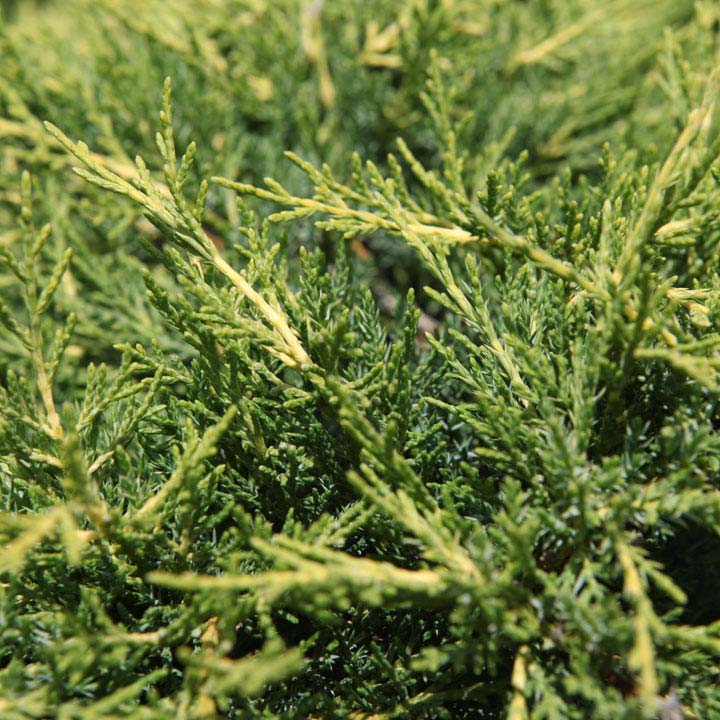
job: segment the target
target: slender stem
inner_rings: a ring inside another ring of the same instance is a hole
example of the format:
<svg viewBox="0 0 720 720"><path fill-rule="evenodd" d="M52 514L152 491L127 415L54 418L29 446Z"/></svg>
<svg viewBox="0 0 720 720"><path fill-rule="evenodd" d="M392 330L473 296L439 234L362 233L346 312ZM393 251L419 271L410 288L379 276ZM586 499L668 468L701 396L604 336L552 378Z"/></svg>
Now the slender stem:
<svg viewBox="0 0 720 720"><path fill-rule="evenodd" d="M29 268L30 281L27 287L27 304L30 315L30 330L32 346L31 354L36 373L37 386L45 411L47 424L45 428L51 438L58 440L62 440L64 433L60 419L56 409L52 387L47 374L43 351L44 342L42 333L41 318L37 310L38 292L36 263L32 261Z"/></svg>
<svg viewBox="0 0 720 720"><path fill-rule="evenodd" d="M48 426L52 437L58 440L63 439L64 433L60 419L56 409L52 388L47 376L44 359L42 353L42 340L40 336L39 318L33 318L31 326L33 342L33 350L32 354L37 374L37 385L46 413Z"/></svg>
<svg viewBox="0 0 720 720"><path fill-rule="evenodd" d="M265 318L279 334L287 347L287 355L300 367L310 363L310 359L297 336L288 323L283 313L270 305L248 282L243 275L230 266L217 250L212 253L212 263L229 279L242 295L246 296L258 309Z"/></svg>

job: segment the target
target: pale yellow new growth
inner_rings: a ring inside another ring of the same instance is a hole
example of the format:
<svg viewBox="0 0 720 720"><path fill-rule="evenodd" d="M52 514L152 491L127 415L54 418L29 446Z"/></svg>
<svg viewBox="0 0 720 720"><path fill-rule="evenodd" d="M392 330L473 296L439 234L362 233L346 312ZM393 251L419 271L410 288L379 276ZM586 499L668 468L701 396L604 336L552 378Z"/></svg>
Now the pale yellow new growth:
<svg viewBox="0 0 720 720"><path fill-rule="evenodd" d="M508 66L508 72L513 72L521 66L537 64L543 61L551 54L584 32L590 25L586 17L584 20L573 23L543 41L534 47L518 52Z"/></svg>
<svg viewBox="0 0 720 720"><path fill-rule="evenodd" d="M638 679L640 699L647 713L655 709L659 686L655 662L655 654L651 629L653 613L652 605L646 594L644 585L633 558L631 547L625 540L618 536L615 540L615 550L623 571L624 579L624 592L635 604L635 642L628 658L628 667L638 673Z"/></svg>
<svg viewBox="0 0 720 720"><path fill-rule="evenodd" d="M395 21L381 31L376 21L371 21L366 24L365 42L359 58L361 63L375 67L397 68L401 66L402 60L400 56L389 52L396 44L400 35L400 25Z"/></svg>
<svg viewBox="0 0 720 720"><path fill-rule="evenodd" d="M191 228L180 227L181 219L177 216L178 210L168 203L172 202L167 196L169 192L166 185L152 183L150 192L139 189L118 174L107 167L99 157L90 152L86 144L73 142L56 127L49 123L44 123L47 129L65 149L82 162L89 172L77 170L82 177L102 187L127 196L166 226L172 228L181 236L191 232L195 243L202 248L206 259L228 278L235 288L253 304L278 335L282 349L274 353L286 364L293 367L302 367L310 363L310 359L281 309L274 307L258 293L244 277L227 263L198 222L193 222ZM144 164L138 157L137 166L144 168Z"/></svg>
<svg viewBox="0 0 720 720"><path fill-rule="evenodd" d="M527 681L527 662L528 646L521 646L515 657L511 678L512 693L512 697L508 711L508 720L527 720L528 716L528 709L525 697L525 689Z"/></svg>
<svg viewBox="0 0 720 720"><path fill-rule="evenodd" d="M212 257L213 263L253 305L258 308L262 315L280 336L286 345L288 351L280 356L287 364L302 367L310 363L310 359L303 347L295 332L290 326L285 315L281 310L270 305L247 281L244 276L229 265L217 250Z"/></svg>
<svg viewBox="0 0 720 720"><path fill-rule="evenodd" d="M34 522L27 531L3 547L0 557L0 573L4 573L9 571L18 572L25 563L28 552L45 538L56 530L60 522L62 514L68 512L64 507L60 506L50 510L43 515L34 516Z"/></svg>
<svg viewBox="0 0 720 720"><path fill-rule="evenodd" d="M709 81L700 106L690 113L686 126L680 135L649 189L645 203L637 222L630 232L615 270L616 276L621 283L628 275L633 277L638 270L644 245L651 239L654 227L664 207L665 195L677 180L677 174L689 164L688 153L691 145L701 132L707 129L712 118L720 87L720 68L716 68Z"/></svg>
<svg viewBox="0 0 720 720"><path fill-rule="evenodd" d="M271 601L296 588L316 585L322 587L333 586L344 581L353 587L402 588L412 592L434 595L441 593L447 584L442 574L431 570L408 570L396 567L390 563L355 557L334 551L335 562L319 562L304 558L294 558L295 570L273 570L252 575L225 574L221 576L213 576L190 573L173 574L158 572L149 573L146 578L149 582L185 590L251 590ZM256 541L259 550L268 549L267 544Z"/></svg>
<svg viewBox="0 0 720 720"><path fill-rule="evenodd" d="M301 35L302 45L308 61L317 65L320 98L325 108L331 108L335 105L336 92L327 59L326 47L322 29L321 17L324 4L322 0L311 0L304 3L301 13Z"/></svg>

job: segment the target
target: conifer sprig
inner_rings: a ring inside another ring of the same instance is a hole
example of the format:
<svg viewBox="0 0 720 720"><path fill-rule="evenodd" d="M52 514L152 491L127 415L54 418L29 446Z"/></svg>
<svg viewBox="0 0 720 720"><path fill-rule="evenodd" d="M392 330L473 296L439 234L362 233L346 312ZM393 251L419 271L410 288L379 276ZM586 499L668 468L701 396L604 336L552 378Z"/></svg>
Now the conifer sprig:
<svg viewBox="0 0 720 720"><path fill-rule="evenodd" d="M85 166L74 168L77 174L101 188L125 195L143 208L149 220L168 233L178 244L217 268L258 310L275 332L275 354L288 365L298 367L309 364L309 358L278 304L262 297L222 256L202 227L202 222L207 194L207 183L202 180L194 207L188 207L183 190L197 148L194 143L190 143L178 166L172 128L171 83L168 77L164 84L162 109L160 115L162 131L157 134L156 142L164 162L163 169L171 199L165 198L160 187L153 181L143 160L137 156L138 179L130 183L95 159L83 142L75 143L49 122L45 126L64 148Z"/></svg>
<svg viewBox="0 0 720 720"><path fill-rule="evenodd" d="M711 75L699 107L691 112L686 125L652 182L634 228L630 228L620 254L600 271L555 258L541 247L522 236L508 230L489 215L478 202L471 202L463 186L462 171L463 159L455 150L455 134L449 124L442 82L436 69L428 86L438 94L438 100L425 99L444 145L444 175L451 185L447 186L432 172L426 171L401 140L399 146L408 165L428 195L419 201L411 197L397 161L391 154L387 161L393 176L385 179L371 161L364 168L356 155L351 184L339 183L328 166L318 170L292 153L285 155L309 177L316 191L311 199L291 195L277 181L266 179L267 189L216 177L214 182L246 195L251 195L294 209L270 215L269 220L284 223L321 213L331 219L314 221L318 228L340 231L347 239L378 231L399 235L415 249L432 272L448 288L453 308L467 319L484 311L466 300L447 263L447 244L494 244L525 257L531 264L576 286L582 296L591 297L610 308L619 304L620 318L606 320L612 325L630 320L633 336L625 357L646 360L662 359L714 390L718 385L713 359L692 352L699 348L690 337L678 348L678 337L658 314L664 314L661 306L681 299L700 325L707 312L704 305L693 300L711 296L712 289L674 287L674 278L660 285L660 290L648 295L646 278L635 286L646 242L672 224L674 214L692 202L692 196L718 156L718 140L697 155L690 147L702 129L711 126L718 88L718 71ZM483 320L490 344L503 359L507 353L489 321ZM606 204L595 222L607 232L612 220L610 206ZM508 359L503 360L517 387L524 384ZM661 340L664 346L642 347L649 332ZM440 216L422 209L429 204L442 209ZM707 348L715 344L714 338L704 338Z"/></svg>

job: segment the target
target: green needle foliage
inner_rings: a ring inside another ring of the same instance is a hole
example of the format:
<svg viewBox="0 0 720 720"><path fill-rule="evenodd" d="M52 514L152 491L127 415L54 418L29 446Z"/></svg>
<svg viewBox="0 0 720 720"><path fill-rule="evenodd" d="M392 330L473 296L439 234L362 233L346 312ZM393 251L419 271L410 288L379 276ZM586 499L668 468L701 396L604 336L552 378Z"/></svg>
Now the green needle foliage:
<svg viewBox="0 0 720 720"><path fill-rule="evenodd" d="M715 2L590 0L446 0L318 2L243 0L72 0L5 4L0 40L0 574L0 719L5 720L211 720L215 718L506 718L510 720L720 718L720 331L720 8Z"/></svg>

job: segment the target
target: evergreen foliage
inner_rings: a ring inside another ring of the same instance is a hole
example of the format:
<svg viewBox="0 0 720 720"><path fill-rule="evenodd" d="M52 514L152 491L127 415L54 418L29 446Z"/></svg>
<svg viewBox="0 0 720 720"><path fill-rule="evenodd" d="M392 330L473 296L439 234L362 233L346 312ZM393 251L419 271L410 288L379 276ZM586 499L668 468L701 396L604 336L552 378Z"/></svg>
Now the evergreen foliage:
<svg viewBox="0 0 720 720"><path fill-rule="evenodd" d="M0 59L0 616L0 719L5 720L281 718L507 718L511 720L720 718L720 408L720 220L720 6L709 0L412 0L313 0L69 0L4 4Z"/></svg>

